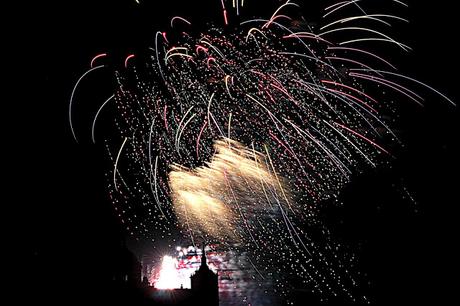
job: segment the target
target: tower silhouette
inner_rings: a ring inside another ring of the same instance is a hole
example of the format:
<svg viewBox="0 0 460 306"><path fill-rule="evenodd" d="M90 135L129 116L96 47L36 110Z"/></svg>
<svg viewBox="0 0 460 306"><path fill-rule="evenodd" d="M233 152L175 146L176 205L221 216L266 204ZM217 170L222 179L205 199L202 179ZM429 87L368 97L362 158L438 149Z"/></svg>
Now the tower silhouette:
<svg viewBox="0 0 460 306"><path fill-rule="evenodd" d="M218 275L211 270L208 265L206 255L205 248L206 246L204 244L201 259L201 264L199 268L191 277L191 288L198 299L200 305L210 306L219 305L218 284Z"/></svg>

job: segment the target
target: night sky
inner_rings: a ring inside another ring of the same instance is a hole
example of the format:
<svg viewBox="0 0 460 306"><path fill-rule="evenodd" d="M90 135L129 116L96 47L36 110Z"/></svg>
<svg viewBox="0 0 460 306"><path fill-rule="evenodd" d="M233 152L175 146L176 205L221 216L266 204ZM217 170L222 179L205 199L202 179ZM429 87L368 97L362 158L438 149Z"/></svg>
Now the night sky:
<svg viewBox="0 0 460 306"><path fill-rule="evenodd" d="M68 100L74 84L94 55L107 51L113 54L113 60L122 63L126 55L148 46L156 30L167 27L171 16L201 16L205 19L221 21L220 1L143 1L154 3L138 6L134 0L106 1L36 1L19 8L21 29L14 31L20 56L16 94L3 103L14 104L16 116L7 133L14 133L12 145L17 167L11 179L15 196L8 205L17 211L18 243L25 248L25 259L14 263L24 268L20 277L28 284L30 300L54 304L66 300L86 302L93 297L103 300L101 289L106 284L111 252L124 235L107 194L105 172L108 165L103 145L91 145L90 120L83 116L78 126L82 141L76 145L68 125ZM450 276L455 276L454 268L458 265L457 237L458 223L458 170L459 110L428 92L424 109L411 105L401 108L397 128L405 147L397 149L392 166L356 175L340 195L344 205L338 207L324 202L323 219L338 240L361 249L358 259L371 284L368 293L378 305L403 302L443 304L452 298L457 288ZM394 28L400 40L415 49L408 54L388 54L392 61L404 73L431 85L458 103L457 73L459 61L455 44L457 19L454 1L418 1L412 0L409 8L400 14L410 20L410 24ZM96 104L110 93L110 84L94 82L93 94L81 98L87 104ZM257 0L247 0L249 15L267 15L276 5L259 8ZM319 6L304 3L319 1L300 1L307 17L316 18ZM406 199L405 187L416 201Z"/></svg>

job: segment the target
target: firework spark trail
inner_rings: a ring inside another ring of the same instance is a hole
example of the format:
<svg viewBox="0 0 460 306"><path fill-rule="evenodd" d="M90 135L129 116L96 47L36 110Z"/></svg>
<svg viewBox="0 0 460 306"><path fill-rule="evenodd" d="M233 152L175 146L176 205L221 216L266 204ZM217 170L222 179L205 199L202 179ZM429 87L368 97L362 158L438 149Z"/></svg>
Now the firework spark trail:
<svg viewBox="0 0 460 306"><path fill-rule="evenodd" d="M434 92L450 103L451 105L456 106L456 103L445 95L441 93L441 92L426 84L413 78L400 74L392 72L379 70L376 70L377 72L390 75L409 80L425 87ZM367 71L369 70L363 69L352 69L350 70L359 71Z"/></svg>
<svg viewBox="0 0 460 306"><path fill-rule="evenodd" d="M73 124L72 117L72 110L75 93L81 81L91 72L102 68L106 66L103 65L98 65L100 66L92 67L83 74L80 77L75 84L71 94L69 105L69 122L71 131L74 138L76 142L78 142ZM91 67L94 60L97 56L91 61Z"/></svg>
<svg viewBox="0 0 460 306"><path fill-rule="evenodd" d="M393 22L408 22L403 18L390 14L366 14L366 0L339 1L325 9L323 27L305 29L294 26L300 19L290 14L300 8L298 4L288 1L278 7L270 17L244 20L233 29L225 26L233 22L229 9L241 16L245 1L221 1L225 30L212 26L200 34L177 33L178 25L193 28L193 24L186 18L174 16L169 23L174 36L164 31L156 31L149 61L130 53L124 60L124 69L116 74L119 87L98 109L92 123L92 140L95 141L95 125L105 107L116 107L116 130L123 142L115 159L111 172L110 195L122 221L134 236L170 237L173 230L182 228L194 244L196 237L207 237L231 248L236 242L251 252L252 264L258 275L268 272L280 276L280 290L284 291L287 285L281 280L295 277L308 284L316 294L328 296L340 294L354 298L352 292L356 286L352 257L340 256L339 246L330 239L328 231L317 218L318 202L334 198L355 171L377 166L392 156L393 143L382 143L387 136L399 141L387 117L390 112L388 98L377 86L382 85L402 94L403 98L423 105L423 96L399 81L416 84L435 93L454 106L455 102L427 84L396 72L397 68L387 60L365 48L365 43L387 42L407 52L410 48L385 32ZM77 140L72 118L72 110L77 89L88 74L105 66L92 66L99 60L110 55L102 53L91 59L91 68L78 79L72 91L69 106L69 122L73 137ZM320 232L321 239L314 239L310 232ZM396 5L406 7L404 2L393 0ZM366 32L377 37L362 38ZM352 16L340 15L353 10Z"/></svg>
<svg viewBox="0 0 460 306"><path fill-rule="evenodd" d="M384 24L391 27L391 23L385 21L377 17L384 17L391 18L406 22L406 23L410 22L408 20L397 16L392 15L380 14L374 14L372 15L367 15L350 17L335 21L330 23L325 26L321 27L320 31L321 30L322 30L336 24L340 23L344 23L357 20L360 19L364 19L373 20Z"/></svg>
<svg viewBox="0 0 460 306"><path fill-rule="evenodd" d="M90 63L90 68L94 68L94 63L95 63L97 59L102 58L107 56L107 53L102 53L100 54L99 54L93 57L93 58Z"/></svg>
<svg viewBox="0 0 460 306"><path fill-rule="evenodd" d="M345 47L328 47L329 50L337 50L354 51L356 52L365 54L375 58L381 61L389 66L395 70L397 70L397 68L389 62L381 57L373 53L363 50L355 48Z"/></svg>
<svg viewBox="0 0 460 306"><path fill-rule="evenodd" d="M170 183L172 190L175 208L180 216L187 217L181 209L187 206L187 211L192 210L194 215L193 222L200 224L191 227L205 229L201 234L211 233L220 237L231 237L238 225L241 220L255 244L257 240L252 236L250 227L239 202L251 193L257 193L251 196L255 199L260 199L257 189L251 191L250 188L255 186L262 177L262 182L270 188L285 193L278 178L272 176L259 161L263 156L259 153L250 152L236 142L226 139L216 143L215 148L217 153L206 167L201 167L192 171L175 165L170 175ZM210 203L214 203L213 211L219 214L219 218L225 220L224 223L215 220L214 214L205 215ZM255 154L259 157L255 160L249 158L249 154ZM239 239L245 238L241 236Z"/></svg>
<svg viewBox="0 0 460 306"><path fill-rule="evenodd" d="M106 105L109 102L116 96L114 95L112 95L101 105L96 114L93 120L92 127L92 140L94 144L95 142L95 128L96 122L100 113L102 110Z"/></svg>
<svg viewBox="0 0 460 306"><path fill-rule="evenodd" d="M114 165L113 176L113 181L114 187L118 192L118 188L116 180L116 175L118 171L117 168L118 168L118 164L121 154L122 151L128 139L127 137L126 137L123 142L118 152L116 160Z"/></svg>

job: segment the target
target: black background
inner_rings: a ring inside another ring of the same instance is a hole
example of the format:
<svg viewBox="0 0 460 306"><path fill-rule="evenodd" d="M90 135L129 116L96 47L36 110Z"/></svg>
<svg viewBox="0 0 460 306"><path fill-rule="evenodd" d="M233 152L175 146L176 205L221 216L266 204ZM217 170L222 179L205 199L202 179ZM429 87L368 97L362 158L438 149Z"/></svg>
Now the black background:
<svg viewBox="0 0 460 306"><path fill-rule="evenodd" d="M5 133L13 137L7 149L14 154L10 182L14 200L5 200L18 217L12 230L21 234L14 238L25 250L25 258L16 261L26 294L17 296L18 300L43 301L53 304L68 298L87 304L99 293L107 279L108 263L113 245L119 241L122 231L113 213L105 188L103 147L90 145L90 129L79 126L80 145L74 143L68 124L68 101L74 82L89 65L89 60L96 54L108 51L121 63L126 55L152 43L155 30L167 28L170 17L176 15L209 18L221 22L220 1L144 1L152 4L140 6L133 1L84 1L63 1L41 1L18 3L17 14L7 29L14 41L9 45L19 59L14 64L13 95L6 101L14 110L4 116L5 121L11 120ZM359 175L342 195L346 206L325 210L325 218L339 239L361 247L360 260L371 282L370 294L378 304L393 304L399 301L440 303L453 297L456 287L458 214L458 169L459 111L432 94L428 94L425 108L409 108L403 112L400 130L406 145L400 152L392 168ZM408 17L412 22L394 31L415 50L409 54L393 58L403 72L429 84L458 102L458 59L456 41L457 18L454 1L412 1L409 9L401 9L401 15ZM395 191L402 182L416 199L416 204L401 199L401 194ZM97 89L93 98L83 102L96 105L104 98L103 89ZM309 7L308 1L300 1L307 14L315 15L316 6ZM260 15L271 12L270 6L261 5ZM253 4L254 13L259 16L259 7ZM385 5L391 1L377 1Z"/></svg>

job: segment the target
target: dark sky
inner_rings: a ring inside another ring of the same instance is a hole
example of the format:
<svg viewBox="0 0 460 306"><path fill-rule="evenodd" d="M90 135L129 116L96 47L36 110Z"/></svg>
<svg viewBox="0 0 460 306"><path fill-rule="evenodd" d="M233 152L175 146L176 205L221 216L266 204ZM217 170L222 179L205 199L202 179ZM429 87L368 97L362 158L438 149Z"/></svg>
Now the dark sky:
<svg viewBox="0 0 460 306"><path fill-rule="evenodd" d="M149 45L155 31L167 27L170 17L175 15L208 17L221 21L219 1L144 1L154 3L139 9L134 0L107 1L35 1L18 8L19 18L14 22L20 25L13 34L20 64L16 66L15 95L8 103L14 103L13 138L15 173L12 177L15 197L11 203L18 216L18 231L23 232L17 240L26 250L24 279L34 284L34 298L50 300L50 287L63 289L73 285L79 292L75 298L83 301L103 283L112 248L121 235L121 229L115 218L105 188L103 146L91 146L89 128L81 145L74 144L68 124L68 101L74 82L86 68L93 55L109 50L121 63L125 55ZM457 265L457 243L458 168L459 112L434 95L427 94L426 108L407 107L401 115L400 129L406 145L399 153L392 168L359 175L343 194L345 207L325 211L325 219L339 238L362 247L362 266L373 282L372 291L377 300L382 303L398 300L417 301L447 299L453 296L454 285L448 277ZM457 19L454 1L414 1L400 14L412 20L410 24L394 31L415 50L409 54L392 58L403 72L430 84L458 102L458 55L455 47ZM416 204L400 199L399 188L406 185L416 200ZM95 99L84 103L95 103L105 97L103 89L95 88ZM258 15L257 0L247 0ZM306 14L314 15L315 10L306 6Z"/></svg>

